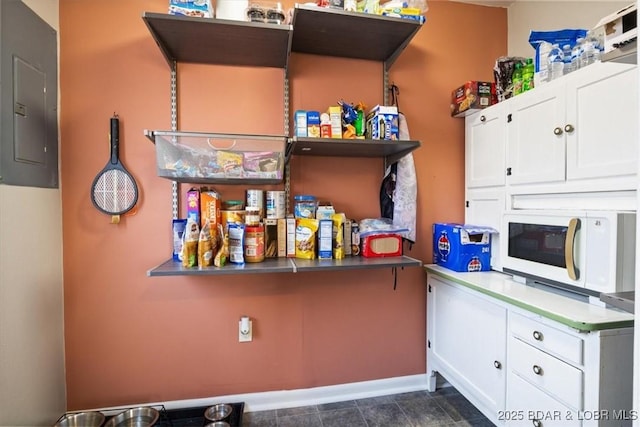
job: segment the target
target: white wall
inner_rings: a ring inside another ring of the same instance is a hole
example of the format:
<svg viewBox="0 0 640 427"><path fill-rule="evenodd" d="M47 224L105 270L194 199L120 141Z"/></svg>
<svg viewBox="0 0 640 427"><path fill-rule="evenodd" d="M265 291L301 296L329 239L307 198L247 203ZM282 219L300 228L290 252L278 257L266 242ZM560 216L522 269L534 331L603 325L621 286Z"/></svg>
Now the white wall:
<svg viewBox="0 0 640 427"><path fill-rule="evenodd" d="M579 28L590 29L596 26L600 19L632 3L632 0L622 1L524 1L520 0L513 3L508 9L508 56L533 57L534 51L528 41L531 31L546 31L569 28Z"/></svg>
<svg viewBox="0 0 640 427"><path fill-rule="evenodd" d="M62 245L62 219L60 190L0 185L0 426L51 426L66 409L66 396L64 366ZM23 0L25 4L37 13L58 32L59 16L58 0Z"/></svg>

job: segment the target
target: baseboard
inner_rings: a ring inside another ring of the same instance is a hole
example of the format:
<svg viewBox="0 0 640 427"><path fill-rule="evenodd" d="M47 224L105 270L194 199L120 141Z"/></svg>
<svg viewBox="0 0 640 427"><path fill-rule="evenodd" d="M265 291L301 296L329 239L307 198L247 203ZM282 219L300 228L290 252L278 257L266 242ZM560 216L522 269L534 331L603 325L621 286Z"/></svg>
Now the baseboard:
<svg viewBox="0 0 640 427"><path fill-rule="evenodd" d="M312 405L348 400L352 400L413 391L426 390L427 386L427 379L425 374L407 376L335 385L301 389L261 392L229 395L206 398L150 403L144 404L146 406L164 405L165 409L173 409L204 406L209 406L217 403L232 402L245 402L244 412L251 412ZM100 410L106 413L117 410L117 408L104 408Z"/></svg>

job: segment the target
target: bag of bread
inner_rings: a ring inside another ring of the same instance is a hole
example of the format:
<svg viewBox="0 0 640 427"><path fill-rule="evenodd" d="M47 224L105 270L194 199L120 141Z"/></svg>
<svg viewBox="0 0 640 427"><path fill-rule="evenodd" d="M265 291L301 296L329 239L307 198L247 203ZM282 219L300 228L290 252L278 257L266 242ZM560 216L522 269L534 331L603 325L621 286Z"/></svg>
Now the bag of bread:
<svg viewBox="0 0 640 427"><path fill-rule="evenodd" d="M208 267L213 265L214 251L210 229L211 227L209 219L207 218L199 234L198 247L197 251L198 253L198 268Z"/></svg>
<svg viewBox="0 0 640 427"><path fill-rule="evenodd" d="M191 216L187 221L187 224L183 236L182 259L182 266L188 268L197 266L198 243L200 231L197 221Z"/></svg>

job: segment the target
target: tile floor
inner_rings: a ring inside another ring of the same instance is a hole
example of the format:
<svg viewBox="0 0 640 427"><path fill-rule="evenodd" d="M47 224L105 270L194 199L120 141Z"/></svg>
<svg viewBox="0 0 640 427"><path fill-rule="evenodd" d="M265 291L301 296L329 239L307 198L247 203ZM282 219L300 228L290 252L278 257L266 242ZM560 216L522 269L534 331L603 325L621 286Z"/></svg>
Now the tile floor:
<svg viewBox="0 0 640 427"><path fill-rule="evenodd" d="M495 425L490 421L453 387L444 387L433 393L422 391L301 407L254 412L245 412L243 416L243 426L256 427L432 427L452 427L456 426L491 427Z"/></svg>

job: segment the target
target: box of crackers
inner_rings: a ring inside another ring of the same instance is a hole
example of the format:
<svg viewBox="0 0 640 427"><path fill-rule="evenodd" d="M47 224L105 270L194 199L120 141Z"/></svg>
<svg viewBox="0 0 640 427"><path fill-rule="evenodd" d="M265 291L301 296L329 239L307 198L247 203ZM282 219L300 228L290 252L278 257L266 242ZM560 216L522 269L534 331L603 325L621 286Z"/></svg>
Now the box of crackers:
<svg viewBox="0 0 640 427"><path fill-rule="evenodd" d="M473 81L467 81L466 83L452 91L450 108L452 117L463 117L494 104L497 103L497 99L495 86L494 82Z"/></svg>

